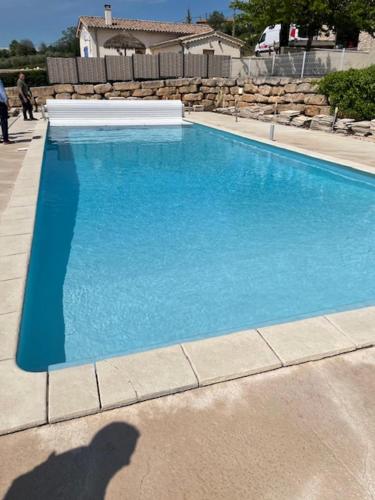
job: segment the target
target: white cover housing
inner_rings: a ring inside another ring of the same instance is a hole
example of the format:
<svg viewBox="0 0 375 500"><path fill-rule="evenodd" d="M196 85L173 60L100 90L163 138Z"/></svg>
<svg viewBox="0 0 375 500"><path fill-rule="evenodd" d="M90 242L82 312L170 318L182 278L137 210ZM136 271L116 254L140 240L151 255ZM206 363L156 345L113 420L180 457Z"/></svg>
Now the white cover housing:
<svg viewBox="0 0 375 500"><path fill-rule="evenodd" d="M183 103L178 100L85 100L47 100L47 109L51 126L144 126L167 125L189 125L188 122L183 121Z"/></svg>

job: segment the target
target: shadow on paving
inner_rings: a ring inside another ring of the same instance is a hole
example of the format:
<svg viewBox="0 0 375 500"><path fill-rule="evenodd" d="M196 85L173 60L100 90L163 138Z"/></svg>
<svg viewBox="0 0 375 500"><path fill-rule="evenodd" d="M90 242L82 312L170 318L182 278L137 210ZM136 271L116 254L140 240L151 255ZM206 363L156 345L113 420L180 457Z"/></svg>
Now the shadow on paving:
<svg viewBox="0 0 375 500"><path fill-rule="evenodd" d="M88 446L72 449L59 455L52 453L47 460L36 467L29 472L15 479L5 496L3 500L37 500L58 499L70 500L79 499L102 500L105 496L106 489L112 477L121 469L130 464L131 457L135 449L140 433L134 426L118 422L106 426L97 433Z"/></svg>

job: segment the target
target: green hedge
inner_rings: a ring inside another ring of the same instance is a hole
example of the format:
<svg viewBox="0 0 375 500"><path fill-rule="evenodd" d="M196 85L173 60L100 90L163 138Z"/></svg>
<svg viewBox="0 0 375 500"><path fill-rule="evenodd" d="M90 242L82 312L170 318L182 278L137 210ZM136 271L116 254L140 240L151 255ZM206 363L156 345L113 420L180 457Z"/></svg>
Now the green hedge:
<svg viewBox="0 0 375 500"><path fill-rule="evenodd" d="M4 58L0 58L0 69L11 69L28 68L30 69L38 67L45 68L46 66L46 54L34 54L33 55L17 56L13 56Z"/></svg>
<svg viewBox="0 0 375 500"><path fill-rule="evenodd" d="M21 72L25 73L27 84L31 87L36 87L40 86L49 85L48 81L47 70L25 70ZM10 87L15 86L20 72L19 70L10 72L3 72L2 73L0 69L0 79L2 80L5 87Z"/></svg>
<svg viewBox="0 0 375 500"><path fill-rule="evenodd" d="M356 120L370 120L375 118L375 65L368 68L359 70L353 69L346 71L342 71L329 74L320 80L319 85L319 92L327 96L333 109L337 106L339 111L339 117L352 118Z"/></svg>

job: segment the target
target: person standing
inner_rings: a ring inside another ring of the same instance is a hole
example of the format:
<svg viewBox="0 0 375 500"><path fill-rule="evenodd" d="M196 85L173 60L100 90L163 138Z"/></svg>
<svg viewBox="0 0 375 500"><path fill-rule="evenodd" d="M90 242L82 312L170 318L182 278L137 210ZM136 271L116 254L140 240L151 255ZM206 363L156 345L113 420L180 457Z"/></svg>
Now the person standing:
<svg viewBox="0 0 375 500"><path fill-rule="evenodd" d="M19 78L17 82L18 94L22 104L24 120L36 120L33 116L32 97L31 91L25 81L25 74L21 72L19 75ZM27 118L27 114L29 114L29 118Z"/></svg>
<svg viewBox="0 0 375 500"><path fill-rule="evenodd" d="M8 99L2 80L0 80L0 116L2 135L4 144L11 144L11 141L9 140L8 129Z"/></svg>

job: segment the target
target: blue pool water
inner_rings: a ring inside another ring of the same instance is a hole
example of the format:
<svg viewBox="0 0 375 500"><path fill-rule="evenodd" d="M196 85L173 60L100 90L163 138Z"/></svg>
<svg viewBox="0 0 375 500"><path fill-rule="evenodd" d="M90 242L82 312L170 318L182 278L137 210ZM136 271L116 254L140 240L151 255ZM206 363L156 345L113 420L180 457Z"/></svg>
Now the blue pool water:
<svg viewBox="0 0 375 500"><path fill-rule="evenodd" d="M314 159L254 142L201 126L183 128L97 129L50 129L45 153L37 216L17 361L23 369L35 371L44 370L53 365L80 363L279 322L375 303L375 178Z"/></svg>

